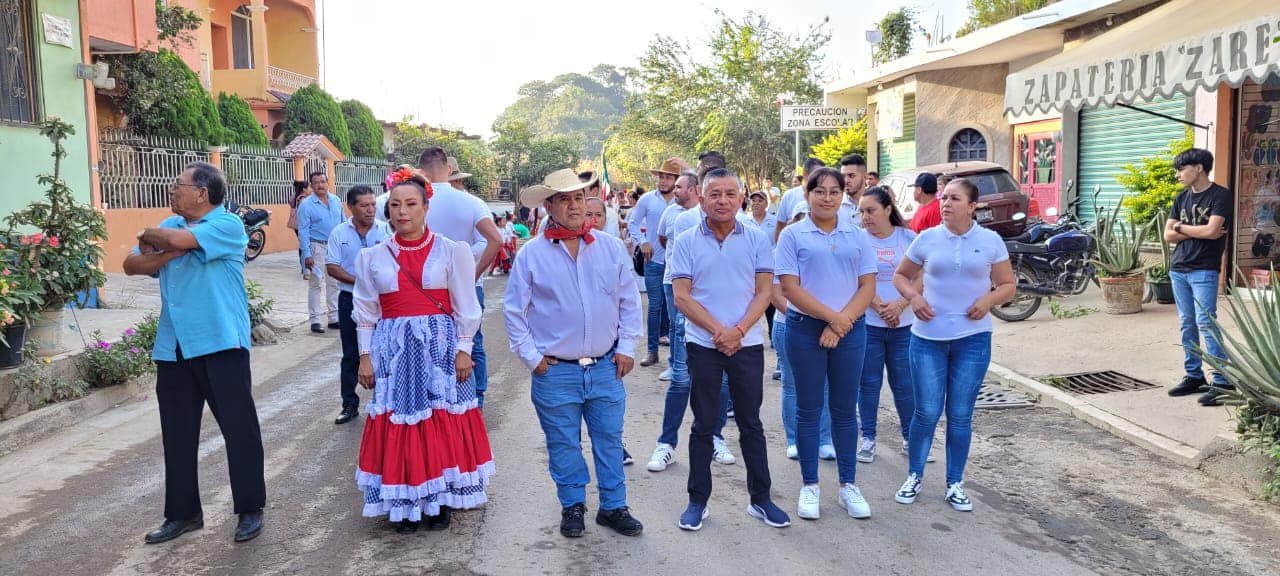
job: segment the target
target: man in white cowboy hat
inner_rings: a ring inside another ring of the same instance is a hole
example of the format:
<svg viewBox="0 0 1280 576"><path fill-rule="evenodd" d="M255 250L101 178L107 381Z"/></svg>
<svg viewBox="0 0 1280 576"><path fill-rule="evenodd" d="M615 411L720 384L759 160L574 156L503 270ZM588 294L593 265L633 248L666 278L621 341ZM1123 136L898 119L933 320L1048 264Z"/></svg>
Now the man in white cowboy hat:
<svg viewBox="0 0 1280 576"><path fill-rule="evenodd" d="M628 536L640 535L644 526L629 514L626 497L622 439L626 392L622 379L633 367L635 350L641 337L639 296L629 256L619 238L595 232L586 222L586 190L592 182L581 182L573 171L565 168L548 175L541 184L522 190L520 201L526 206L542 205L550 217L545 229L517 253L505 294L504 315L511 349L532 373L531 397L546 439L550 470L562 510L560 530L565 537L581 537L585 529L586 487L591 478L582 452L580 429L585 421L593 452L600 506L595 522Z"/></svg>
<svg viewBox="0 0 1280 576"><path fill-rule="evenodd" d="M473 174L460 171L458 162L456 158L452 156L447 156L447 162L450 170L450 174L448 178L448 182L450 186L458 190L467 191L465 187L465 180Z"/></svg>
<svg viewBox="0 0 1280 576"><path fill-rule="evenodd" d="M673 157L666 160L658 169L649 170L658 180L657 189L642 196L628 216L628 230L636 245L640 247L645 260L644 273L645 286L648 299L647 332L647 354L640 366L649 366L658 363L658 349L661 341L668 337L669 321L662 285L662 279L665 273L665 251L658 240L660 221L663 212L674 200L675 183L681 172L688 169L688 165L682 159Z"/></svg>

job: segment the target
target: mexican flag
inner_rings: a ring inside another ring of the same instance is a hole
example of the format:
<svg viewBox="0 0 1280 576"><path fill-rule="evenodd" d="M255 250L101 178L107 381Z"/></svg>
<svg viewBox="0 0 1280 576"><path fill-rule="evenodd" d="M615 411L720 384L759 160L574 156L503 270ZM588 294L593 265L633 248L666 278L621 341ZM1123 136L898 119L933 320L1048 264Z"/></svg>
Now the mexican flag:
<svg viewBox="0 0 1280 576"><path fill-rule="evenodd" d="M600 163L601 168L599 176L602 198L607 202L611 194L605 150L602 148Z"/></svg>

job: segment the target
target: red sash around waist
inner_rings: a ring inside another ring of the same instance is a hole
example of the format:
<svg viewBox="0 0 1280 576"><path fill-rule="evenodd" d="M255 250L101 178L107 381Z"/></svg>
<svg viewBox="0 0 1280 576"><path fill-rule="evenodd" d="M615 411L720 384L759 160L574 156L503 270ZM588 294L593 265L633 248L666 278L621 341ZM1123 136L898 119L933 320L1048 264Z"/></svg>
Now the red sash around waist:
<svg viewBox="0 0 1280 576"><path fill-rule="evenodd" d="M449 291L445 289L422 289L409 283L401 276L399 291L379 295L383 318L389 318L433 315L438 314L451 315L453 311Z"/></svg>

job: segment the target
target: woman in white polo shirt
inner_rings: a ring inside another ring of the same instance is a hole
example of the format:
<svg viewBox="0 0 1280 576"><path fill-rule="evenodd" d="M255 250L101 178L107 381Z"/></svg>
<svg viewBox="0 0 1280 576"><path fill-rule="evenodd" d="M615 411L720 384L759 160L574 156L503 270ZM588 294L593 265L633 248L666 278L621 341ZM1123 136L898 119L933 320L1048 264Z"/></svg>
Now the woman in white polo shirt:
<svg viewBox="0 0 1280 576"><path fill-rule="evenodd" d="M895 497L899 503L912 504L918 495L933 434L945 406L947 420L946 453L946 500L955 510L970 511L973 504L963 491L963 474L970 447L972 412L990 362L992 324L989 313L992 307L1011 300L1017 288L1005 244L998 234L977 225L973 219L979 194L977 186L966 178L952 180L938 196L943 225L922 231L909 248L894 277L895 288L909 301L916 320L912 328L910 356L915 407L909 438L909 475ZM916 288L923 273L924 293Z"/></svg>
<svg viewBox="0 0 1280 576"><path fill-rule="evenodd" d="M797 445L803 482L796 514L805 519L819 518L818 453L818 430L825 382L829 383L827 400L831 416L833 440L841 486L839 502L853 518L869 518L871 510L855 484L857 441L856 403L865 352L866 334L863 316L875 293L876 262L859 228L839 217L839 208L844 195L844 177L835 169L824 167L811 172L805 186L805 198L810 209L809 218L784 228L777 241L775 271L790 307L787 314L787 352L795 379L797 399Z"/></svg>

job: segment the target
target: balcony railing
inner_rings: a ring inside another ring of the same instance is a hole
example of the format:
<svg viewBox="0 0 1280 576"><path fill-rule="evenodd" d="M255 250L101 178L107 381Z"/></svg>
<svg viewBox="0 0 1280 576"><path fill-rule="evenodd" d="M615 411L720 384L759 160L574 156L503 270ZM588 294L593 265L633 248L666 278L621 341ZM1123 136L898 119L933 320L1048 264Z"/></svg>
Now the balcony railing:
<svg viewBox="0 0 1280 576"><path fill-rule="evenodd" d="M286 92L290 94L304 87L316 82L315 78L272 66L268 66L269 88Z"/></svg>

